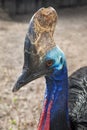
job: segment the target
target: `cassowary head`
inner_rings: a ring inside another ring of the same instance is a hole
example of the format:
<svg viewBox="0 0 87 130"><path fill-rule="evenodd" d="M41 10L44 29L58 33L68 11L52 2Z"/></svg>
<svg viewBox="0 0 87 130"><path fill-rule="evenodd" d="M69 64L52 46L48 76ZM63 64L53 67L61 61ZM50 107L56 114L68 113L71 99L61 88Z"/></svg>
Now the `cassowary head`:
<svg viewBox="0 0 87 130"><path fill-rule="evenodd" d="M17 91L18 90L23 86L29 82L40 77L44 75L53 76L55 79L56 75L56 72L60 72L64 64L65 60L63 52L57 47L54 41L53 36L54 31L57 20L57 14L55 10L51 7L47 7L49 8L42 8L35 13L31 19L29 24L29 28L27 33L26 35L24 49L24 63L23 70L21 75L18 79L13 89L13 91ZM56 71L57 70L59 71Z"/></svg>

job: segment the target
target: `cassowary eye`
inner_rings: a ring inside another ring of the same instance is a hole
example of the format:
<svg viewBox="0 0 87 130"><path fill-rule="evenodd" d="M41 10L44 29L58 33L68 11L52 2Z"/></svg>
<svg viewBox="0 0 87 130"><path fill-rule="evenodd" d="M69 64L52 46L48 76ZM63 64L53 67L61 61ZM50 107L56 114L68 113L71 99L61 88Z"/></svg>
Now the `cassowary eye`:
<svg viewBox="0 0 87 130"><path fill-rule="evenodd" d="M53 62L53 60L47 60L46 63L47 68L48 67L52 66Z"/></svg>

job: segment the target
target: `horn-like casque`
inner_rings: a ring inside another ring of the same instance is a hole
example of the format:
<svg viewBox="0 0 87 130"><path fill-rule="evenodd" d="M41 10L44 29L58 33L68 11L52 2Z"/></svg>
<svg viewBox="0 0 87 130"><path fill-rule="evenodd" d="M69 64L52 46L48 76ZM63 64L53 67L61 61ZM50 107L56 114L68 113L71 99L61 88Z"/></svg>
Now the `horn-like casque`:
<svg viewBox="0 0 87 130"><path fill-rule="evenodd" d="M49 8L42 8L37 11L31 19L29 26L29 29L27 35L29 38L32 44L34 44L35 48L36 49L38 54L42 56L43 55L54 46L55 46L55 41L54 43L53 35L55 27L57 20L57 14L55 10L51 7L47 7Z"/></svg>

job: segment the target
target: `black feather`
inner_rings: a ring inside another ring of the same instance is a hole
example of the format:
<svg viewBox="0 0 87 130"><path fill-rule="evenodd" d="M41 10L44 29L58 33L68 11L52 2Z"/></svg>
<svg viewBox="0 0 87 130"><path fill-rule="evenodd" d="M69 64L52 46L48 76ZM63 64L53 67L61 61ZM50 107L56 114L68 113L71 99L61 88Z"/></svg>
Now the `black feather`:
<svg viewBox="0 0 87 130"><path fill-rule="evenodd" d="M82 68L81 68L73 73L69 78L69 111L70 119L72 130L87 130L87 66Z"/></svg>

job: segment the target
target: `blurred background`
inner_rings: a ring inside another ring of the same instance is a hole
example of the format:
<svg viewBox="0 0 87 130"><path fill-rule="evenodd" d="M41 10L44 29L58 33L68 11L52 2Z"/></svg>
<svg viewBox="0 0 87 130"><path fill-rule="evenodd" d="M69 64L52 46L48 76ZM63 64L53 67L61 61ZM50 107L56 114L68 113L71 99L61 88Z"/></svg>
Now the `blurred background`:
<svg viewBox="0 0 87 130"><path fill-rule="evenodd" d="M33 12L40 8L41 7L45 7L52 6L56 9L60 7L62 8L65 7L71 7L80 6L87 5L87 0L31 0L33 1L29 0L0 0L0 6L2 7L11 14L28 13Z"/></svg>
<svg viewBox="0 0 87 130"><path fill-rule="evenodd" d="M21 72L23 64L23 57L24 41L27 30L28 29L29 21L34 13L40 8L43 7L53 6L56 10L58 14L58 20L55 31L54 36L55 41L58 46L63 50L66 56L68 69L68 73L69 75L77 69L84 66L87 66L87 0L31 0L0 0L0 130L36 130L37 128L38 123L42 106L43 99L45 87L45 82L44 77L38 79L30 83L24 87L16 93L12 93L12 88L17 79Z"/></svg>

